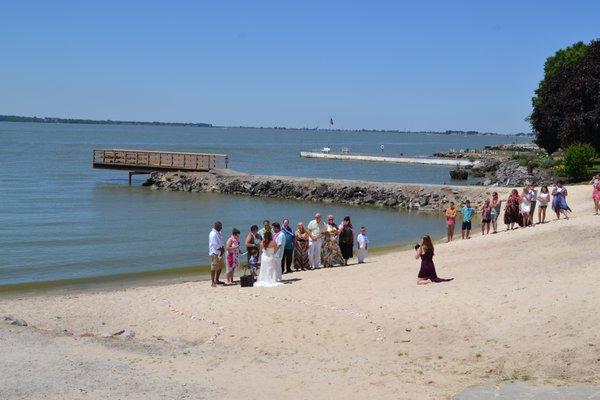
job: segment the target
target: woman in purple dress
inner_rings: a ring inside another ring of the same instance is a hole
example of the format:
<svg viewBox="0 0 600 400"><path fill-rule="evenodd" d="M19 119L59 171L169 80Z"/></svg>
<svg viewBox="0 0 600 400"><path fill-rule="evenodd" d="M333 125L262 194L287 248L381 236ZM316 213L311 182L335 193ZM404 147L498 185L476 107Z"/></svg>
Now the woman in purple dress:
<svg viewBox="0 0 600 400"><path fill-rule="evenodd" d="M431 282L445 282L453 280L453 278L445 279L439 278L436 273L435 266L433 262L434 251L434 247L430 237L431 236L425 235L422 239L420 244L415 246L416 253L414 258L418 259L421 258L421 267L418 276L417 283L418 285L427 284Z"/></svg>

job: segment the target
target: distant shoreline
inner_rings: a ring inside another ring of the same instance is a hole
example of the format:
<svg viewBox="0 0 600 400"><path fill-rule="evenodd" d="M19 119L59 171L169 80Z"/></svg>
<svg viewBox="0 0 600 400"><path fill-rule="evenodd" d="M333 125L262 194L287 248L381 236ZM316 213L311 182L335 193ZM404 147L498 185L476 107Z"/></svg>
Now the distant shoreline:
<svg viewBox="0 0 600 400"><path fill-rule="evenodd" d="M451 135L470 136L504 136L527 137L533 137L532 133L501 134L503 133L471 131L454 130L438 131L409 131L389 129L350 129L294 127L288 127L274 126L270 127L244 126L219 126L208 123L163 122L157 121L132 121L104 120L46 117L31 117L8 115L0 115L0 122L14 122L47 123L79 124L102 125L135 125L158 126L196 127L219 128L267 129L281 130L302 131L322 131L345 132L364 132L373 133L382 132L412 134L412 133L421 134Z"/></svg>
<svg viewBox="0 0 600 400"><path fill-rule="evenodd" d="M0 122L18 122L41 123L53 123L76 124L108 125L140 125L163 126L180 126L203 127L212 127L212 124L204 123L182 123L178 122L140 121L130 121L108 120L78 119L65 118L47 117L39 118L41 117L30 117L6 115L0 115Z"/></svg>

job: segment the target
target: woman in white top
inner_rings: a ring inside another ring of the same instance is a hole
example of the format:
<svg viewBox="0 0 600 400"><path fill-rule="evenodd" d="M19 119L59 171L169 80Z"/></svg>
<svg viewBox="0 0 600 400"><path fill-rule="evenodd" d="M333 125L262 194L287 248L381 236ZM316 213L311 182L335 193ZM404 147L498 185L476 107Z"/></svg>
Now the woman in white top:
<svg viewBox="0 0 600 400"><path fill-rule="evenodd" d="M523 227L526 227L531 224L532 221L530 213L531 211L531 194L528 187L525 187L521 196L520 201L520 210L522 217L523 223Z"/></svg>
<svg viewBox="0 0 600 400"><path fill-rule="evenodd" d="M539 205L538 208L538 223L545 223L546 213L547 207L550 201L550 194L547 186L543 185L540 190L537 197L537 201Z"/></svg>

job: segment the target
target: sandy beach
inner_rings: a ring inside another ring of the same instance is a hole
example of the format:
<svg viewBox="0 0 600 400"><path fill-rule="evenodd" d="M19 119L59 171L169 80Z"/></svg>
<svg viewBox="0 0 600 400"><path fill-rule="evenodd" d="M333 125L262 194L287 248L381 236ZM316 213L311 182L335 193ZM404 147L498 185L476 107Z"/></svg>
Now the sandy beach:
<svg viewBox="0 0 600 400"><path fill-rule="evenodd" d="M478 224L474 224L473 238L436 246L435 263L440 277L455 277L453 282L416 286L419 263L412 250L373 255L365 265L302 272L284 276L289 284L275 288L210 287L210 282L200 281L166 285L15 296L0 297L0 317L15 315L27 320L28 327L11 326L0 320L0 399L315 399L448 399L465 387L512 380L551 385L600 384L600 245L600 216L594 216L590 185L568 187L572 219L556 221L549 209L549 224L481 237ZM135 331L134 338L101 337L122 330ZM415 232L415 242L425 232ZM500 196L506 199L507 189Z"/></svg>

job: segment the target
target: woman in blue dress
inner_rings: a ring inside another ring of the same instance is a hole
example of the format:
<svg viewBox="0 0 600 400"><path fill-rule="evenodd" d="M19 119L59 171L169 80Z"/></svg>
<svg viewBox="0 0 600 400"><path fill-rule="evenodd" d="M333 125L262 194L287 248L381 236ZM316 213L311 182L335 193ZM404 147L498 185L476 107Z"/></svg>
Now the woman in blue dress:
<svg viewBox="0 0 600 400"><path fill-rule="evenodd" d="M567 213L571 211L566 201L566 197L568 194L566 187L563 186L563 182L560 180L558 180L552 192L553 197L552 202L552 207L555 212L558 220L560 217L561 211L566 219L568 219L568 215Z"/></svg>

